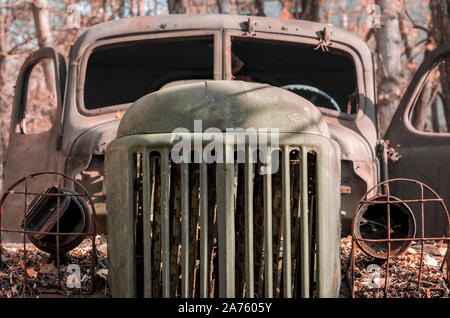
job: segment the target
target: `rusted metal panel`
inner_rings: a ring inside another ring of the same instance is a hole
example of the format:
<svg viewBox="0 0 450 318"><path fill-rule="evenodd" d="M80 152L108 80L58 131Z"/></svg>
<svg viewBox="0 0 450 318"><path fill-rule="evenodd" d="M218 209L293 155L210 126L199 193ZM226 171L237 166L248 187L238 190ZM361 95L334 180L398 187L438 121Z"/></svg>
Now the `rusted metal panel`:
<svg viewBox="0 0 450 318"><path fill-rule="evenodd" d="M435 133L419 131L413 127L409 118L416 99L422 88L422 83L425 81L427 74L433 67L438 60L450 54L450 44L446 44L431 52L425 59L418 69L401 101L384 138L389 141L391 146L400 154L400 159L394 162L389 159L389 178L411 178L423 182L437 191L442 197L447 205L450 201L450 183L448 182L450 175L450 168L448 164L450 157L450 134L446 133ZM445 226L445 222L440 218L436 218L432 221L427 223L426 231L437 233L443 230ZM402 184L393 184L394 189L404 197L415 195ZM430 207L431 210L437 211L435 207Z"/></svg>
<svg viewBox="0 0 450 318"><path fill-rule="evenodd" d="M16 181L26 175L43 171L62 172L60 168L62 164L57 147L57 143L61 128L61 124L60 120L62 112L63 94L65 79L65 64L64 59L51 48L44 48L35 52L28 56L21 68L16 84L10 127L9 142L3 169L4 173L4 189L8 188ZM52 127L47 131L37 134L26 134L21 130L16 131L16 128L22 125L25 112L27 94L26 93L29 75L32 71L33 67L43 59L52 59L54 66L55 83L59 84L55 87L57 103L55 117ZM19 223L16 212L21 203L14 198L5 203L2 215L2 223L4 227L11 228L17 227ZM12 234L4 235L3 241L9 242L13 242L21 239L16 235ZM32 180L29 185L29 191L37 192L42 191L41 187ZM54 177L50 175L46 177L51 185Z"/></svg>
<svg viewBox="0 0 450 318"><path fill-rule="evenodd" d="M108 232L115 234L108 237L108 262L115 265L109 267L110 284L118 287L114 291L114 296L119 297L136 297L137 293L136 280L136 270L134 238L135 234L134 186L134 155L132 150L121 147L113 142L110 146L109 150L111 154L107 159L107 166L118 170L107 170L108 180L108 186L113 184L116 186L107 188L108 194L107 198L108 212L107 225L108 223Z"/></svg>

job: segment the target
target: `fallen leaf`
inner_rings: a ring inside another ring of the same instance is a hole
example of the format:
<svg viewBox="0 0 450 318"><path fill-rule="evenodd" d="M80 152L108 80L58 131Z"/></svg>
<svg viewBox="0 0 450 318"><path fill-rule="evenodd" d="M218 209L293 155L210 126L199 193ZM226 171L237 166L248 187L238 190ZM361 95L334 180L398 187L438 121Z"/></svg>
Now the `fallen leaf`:
<svg viewBox="0 0 450 318"><path fill-rule="evenodd" d="M439 247L441 248L437 248L434 252L434 255L438 256L442 256L446 255L447 249L443 247Z"/></svg>
<svg viewBox="0 0 450 318"><path fill-rule="evenodd" d="M98 276L106 280L107 280L108 274L108 270L106 269L99 269L96 273Z"/></svg>
<svg viewBox="0 0 450 318"><path fill-rule="evenodd" d="M435 47L436 46L432 43L429 43L426 45L426 49L430 51L434 49Z"/></svg>
<svg viewBox="0 0 450 318"><path fill-rule="evenodd" d="M29 277L33 279L36 279L38 274L39 273L32 268L28 268L26 271Z"/></svg>
<svg viewBox="0 0 450 318"><path fill-rule="evenodd" d="M87 274L84 274L81 280L81 282L83 282L88 281L89 277Z"/></svg>
<svg viewBox="0 0 450 318"><path fill-rule="evenodd" d="M99 252L105 255L107 254L107 247L104 243L103 245L100 245L97 249Z"/></svg>
<svg viewBox="0 0 450 318"><path fill-rule="evenodd" d="M41 266L46 265L48 260L47 259L46 257L41 257L38 262Z"/></svg>
<svg viewBox="0 0 450 318"><path fill-rule="evenodd" d="M57 275L58 273L58 272L55 266L54 266L52 262L51 264L45 264L40 268L39 273L44 274L52 274Z"/></svg>
<svg viewBox="0 0 450 318"><path fill-rule="evenodd" d="M416 250L410 247L406 250L405 255L409 255L416 254Z"/></svg>
<svg viewBox="0 0 450 318"><path fill-rule="evenodd" d="M426 265L431 266L438 266L438 261L427 254L427 255L424 256L423 260Z"/></svg>

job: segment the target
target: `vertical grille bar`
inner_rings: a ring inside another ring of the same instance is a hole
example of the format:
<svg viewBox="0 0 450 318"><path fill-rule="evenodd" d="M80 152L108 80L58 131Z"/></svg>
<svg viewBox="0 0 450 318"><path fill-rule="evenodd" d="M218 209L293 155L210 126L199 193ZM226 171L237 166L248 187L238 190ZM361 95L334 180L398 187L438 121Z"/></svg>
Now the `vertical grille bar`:
<svg viewBox="0 0 450 318"><path fill-rule="evenodd" d="M234 196L234 163L228 162L226 163L218 163L216 173L217 216L218 228L219 270L219 297L224 298L228 298L235 297L235 232L234 201L229 199ZM233 147L227 144L225 146L225 155L233 154Z"/></svg>
<svg viewBox="0 0 450 318"><path fill-rule="evenodd" d="M200 297L204 298L208 297L208 232L208 192L207 167L207 163L203 162L200 165L200 232Z"/></svg>
<svg viewBox="0 0 450 318"><path fill-rule="evenodd" d="M162 290L164 298L170 298L170 227L169 201L170 187L170 182L169 159L169 151L166 149L164 149L161 154L161 200L162 230Z"/></svg>
<svg viewBox="0 0 450 318"><path fill-rule="evenodd" d="M143 151L143 221L143 234L144 246L143 257L144 279L144 297L152 297L151 290L152 283L151 270L151 230L150 222L151 210L153 198L153 193L151 193L150 183L151 177L150 155L148 150Z"/></svg>
<svg viewBox="0 0 450 318"><path fill-rule="evenodd" d="M264 176L264 245L265 243L264 252L264 257L265 279L264 277L265 297L267 298L273 298L273 254L272 219L272 181L271 160L267 160L267 159L271 158L271 148L267 146L266 160L266 170Z"/></svg>
<svg viewBox="0 0 450 318"><path fill-rule="evenodd" d="M181 241L182 247L181 264L182 280L181 295L183 298L187 298L189 294L189 168L188 163L183 162L181 165L181 204L182 226Z"/></svg>
<svg viewBox="0 0 450 318"><path fill-rule="evenodd" d="M283 242L283 293L285 298L292 298L292 282L291 267L292 269L291 260L291 235L290 190L290 161L289 146L283 146L282 163L282 206L284 211L283 216L284 229Z"/></svg>
<svg viewBox="0 0 450 318"><path fill-rule="evenodd" d="M301 205L301 218L300 222L301 226L301 264L300 268L301 272L301 296L305 298L310 298L310 261L309 257L310 255L309 246L310 242L309 231L308 199L308 165L307 161L308 149L302 146L301 151L301 169L300 177Z"/></svg>
<svg viewBox="0 0 450 318"><path fill-rule="evenodd" d="M246 275L246 295L249 299L254 297L254 263L253 240L253 171L252 154L252 150L251 146L247 144L245 154L246 158L245 159L245 253Z"/></svg>

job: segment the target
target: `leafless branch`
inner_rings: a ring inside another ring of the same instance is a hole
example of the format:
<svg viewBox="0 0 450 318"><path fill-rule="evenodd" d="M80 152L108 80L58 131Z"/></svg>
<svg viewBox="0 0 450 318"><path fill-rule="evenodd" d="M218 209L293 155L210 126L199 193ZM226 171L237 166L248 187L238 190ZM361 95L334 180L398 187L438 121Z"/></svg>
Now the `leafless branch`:
<svg viewBox="0 0 450 318"><path fill-rule="evenodd" d="M31 39L29 36L28 38L26 38L23 42L19 43L18 43L9 50L8 53L9 55L13 55L16 54L16 50L17 50L21 47L29 43Z"/></svg>
<svg viewBox="0 0 450 318"><path fill-rule="evenodd" d="M374 28L370 28L366 34L364 38L365 40L365 42L367 42L374 36L375 36L376 33Z"/></svg>
<svg viewBox="0 0 450 318"><path fill-rule="evenodd" d="M31 1L19 1L19 2L12 4L0 4L0 8L17 9L28 9L26 8L29 4L30 5L34 3Z"/></svg>
<svg viewBox="0 0 450 318"><path fill-rule="evenodd" d="M410 22L411 22L412 26L414 29L418 29L428 33L428 34L430 33L430 29L427 27L422 26L417 24L415 20L413 19L409 13L405 2L403 2L403 3L405 14Z"/></svg>

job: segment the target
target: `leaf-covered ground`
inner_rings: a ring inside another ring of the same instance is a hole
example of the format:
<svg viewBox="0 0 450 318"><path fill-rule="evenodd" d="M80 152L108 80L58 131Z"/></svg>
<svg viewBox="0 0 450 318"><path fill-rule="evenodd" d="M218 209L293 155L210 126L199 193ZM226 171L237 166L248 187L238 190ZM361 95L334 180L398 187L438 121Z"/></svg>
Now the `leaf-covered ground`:
<svg viewBox="0 0 450 318"><path fill-rule="evenodd" d="M420 265L421 244L413 242L409 248L402 254L391 258L389 265L388 290L388 297L405 298L419 297L424 298L443 297L448 298L450 290L447 281L446 272L447 264L442 265L447 249L446 245L442 242L426 242L424 249L422 275L420 287L420 292L417 291ZM354 285L355 291L355 297L374 298L385 297L386 262L367 255L355 245L355 281ZM348 282L349 287L351 274L348 267L352 241L351 236L341 239L341 257L342 275Z"/></svg>
<svg viewBox="0 0 450 318"><path fill-rule="evenodd" d="M2 247L0 267L0 298L25 297L48 297L52 295L60 295L68 297L81 296L91 290L92 284L91 266L92 260L92 243L91 239L85 239L79 246L67 253L65 258L60 260L60 283L58 287L58 277L57 260L51 257L51 255L40 250L31 244L26 244L26 255L25 259L23 245L8 246L8 245ZM102 236L97 236L95 240L96 246L97 261L94 264L94 280L103 279L105 282L105 294L109 293L106 284L108 271L106 266L107 250L106 238ZM70 270L74 266L70 264L78 265L80 269L79 275ZM79 284L80 288L76 288Z"/></svg>

